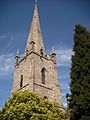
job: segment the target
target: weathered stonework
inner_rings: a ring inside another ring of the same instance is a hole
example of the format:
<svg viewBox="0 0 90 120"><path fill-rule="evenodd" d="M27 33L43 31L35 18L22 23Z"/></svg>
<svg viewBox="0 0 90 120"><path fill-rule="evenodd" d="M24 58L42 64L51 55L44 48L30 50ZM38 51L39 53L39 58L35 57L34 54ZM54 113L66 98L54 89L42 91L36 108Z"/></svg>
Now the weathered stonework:
<svg viewBox="0 0 90 120"><path fill-rule="evenodd" d="M14 68L14 76L13 85L11 93L13 93L18 90L28 90L36 92L39 95L44 98L45 97L49 100L53 102L57 102L61 108L62 106L63 108L62 101L62 97L58 79L57 69L56 62L56 55L53 50L52 55L45 53L44 49L44 45L42 37L42 35L40 27L38 12L36 3L35 6L33 18L29 34L26 46L25 55L23 58L24 59L19 60L19 57L17 53L16 57L16 61L17 61ZM43 85L42 80L42 71L43 67L45 70L44 76L45 82ZM21 78L21 74L23 77L22 86L20 86Z"/></svg>

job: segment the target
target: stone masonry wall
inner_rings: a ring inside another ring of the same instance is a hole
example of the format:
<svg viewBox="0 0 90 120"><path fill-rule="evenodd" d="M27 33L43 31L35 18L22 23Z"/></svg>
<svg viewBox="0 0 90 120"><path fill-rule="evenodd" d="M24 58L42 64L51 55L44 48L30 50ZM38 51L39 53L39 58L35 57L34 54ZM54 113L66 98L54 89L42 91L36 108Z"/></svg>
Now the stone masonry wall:
<svg viewBox="0 0 90 120"><path fill-rule="evenodd" d="M61 93L61 92L58 85L59 85L58 82L58 78L56 65L52 60L42 57L38 54L36 54L32 52L32 53L23 60L17 65L15 66L14 75L14 79L13 84L12 93L18 90L28 90L36 92L36 93L42 97L46 96L49 99L47 100L58 102L60 106L62 106ZM41 72L42 68L45 68L46 69L45 78L45 84L42 84ZM20 87L20 78L22 74L23 76L23 85L21 89Z"/></svg>

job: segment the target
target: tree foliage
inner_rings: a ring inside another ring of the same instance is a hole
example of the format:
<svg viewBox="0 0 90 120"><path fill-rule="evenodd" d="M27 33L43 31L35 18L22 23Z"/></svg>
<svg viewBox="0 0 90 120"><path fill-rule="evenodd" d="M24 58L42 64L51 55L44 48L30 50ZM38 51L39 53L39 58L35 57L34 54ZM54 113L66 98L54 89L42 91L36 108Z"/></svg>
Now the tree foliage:
<svg viewBox="0 0 90 120"><path fill-rule="evenodd" d="M74 41L74 45L73 49L74 55L72 57L72 64L70 76L71 76L71 82L70 86L71 94L71 98L70 105L72 110L71 115L71 120L90 120L90 32L84 27L78 24L78 25L75 26Z"/></svg>
<svg viewBox="0 0 90 120"><path fill-rule="evenodd" d="M65 112L56 107L56 104L53 104L51 103L47 100L38 96L34 93L32 93L29 91L19 91L15 93L14 93L5 104L5 105L0 112L0 120L66 120L67 118Z"/></svg>

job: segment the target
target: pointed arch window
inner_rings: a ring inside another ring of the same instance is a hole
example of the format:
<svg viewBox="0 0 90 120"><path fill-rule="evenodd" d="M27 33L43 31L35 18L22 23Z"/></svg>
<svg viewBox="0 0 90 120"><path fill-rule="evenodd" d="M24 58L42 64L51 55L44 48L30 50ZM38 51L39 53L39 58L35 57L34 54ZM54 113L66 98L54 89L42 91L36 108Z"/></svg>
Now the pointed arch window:
<svg viewBox="0 0 90 120"><path fill-rule="evenodd" d="M42 84L45 84L45 75L46 69L44 68L42 68L41 73Z"/></svg>
<svg viewBox="0 0 90 120"><path fill-rule="evenodd" d="M20 85L20 89L23 85L23 75L21 75Z"/></svg>

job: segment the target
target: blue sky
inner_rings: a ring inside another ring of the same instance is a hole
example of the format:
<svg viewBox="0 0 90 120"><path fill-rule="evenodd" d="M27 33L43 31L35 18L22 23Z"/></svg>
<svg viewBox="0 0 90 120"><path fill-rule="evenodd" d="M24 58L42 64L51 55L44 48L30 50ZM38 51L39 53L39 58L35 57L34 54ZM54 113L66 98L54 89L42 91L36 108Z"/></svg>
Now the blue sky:
<svg viewBox="0 0 90 120"><path fill-rule="evenodd" d="M90 1L88 0L38 0L38 6L40 19L41 27L43 35L46 51L51 52L52 46L54 46L56 51L57 57L58 74L61 88L62 90L62 95L64 106L66 106L66 99L65 94L69 92L69 88L70 78L69 74L70 72L71 57L73 45L73 38L74 28L75 24L81 24L88 28L90 31ZM34 0L0 0L0 109L4 104L7 99L8 99L12 85L13 77L13 67L16 50L19 47L21 56L24 52L25 47L32 18L34 6Z"/></svg>

